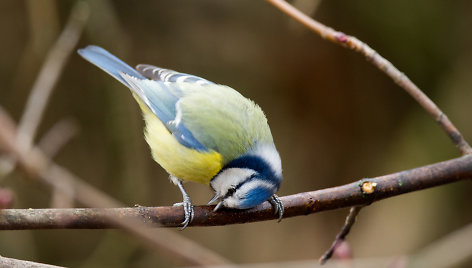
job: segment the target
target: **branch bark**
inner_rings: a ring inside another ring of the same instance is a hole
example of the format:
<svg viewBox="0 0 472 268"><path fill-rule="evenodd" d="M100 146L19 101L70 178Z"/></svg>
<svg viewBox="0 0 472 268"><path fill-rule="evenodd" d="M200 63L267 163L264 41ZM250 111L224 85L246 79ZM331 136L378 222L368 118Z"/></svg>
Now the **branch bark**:
<svg viewBox="0 0 472 268"><path fill-rule="evenodd" d="M367 205L380 200L398 195L472 178L472 154L462 157L421 167L373 178L367 178L341 186L287 196L281 198L285 208L284 218L306 215L323 211L356 206ZM6 209L0 211L0 230L49 229L100 229L117 227L108 219L136 219L142 222L156 226L171 227L180 226L184 217L182 209L177 207L136 207L132 208L85 208L63 209ZM195 206L195 218L189 226L211 226L254 222L275 219L279 216L273 214L273 208L266 202L254 208L245 211L229 210L213 212L213 206Z"/></svg>

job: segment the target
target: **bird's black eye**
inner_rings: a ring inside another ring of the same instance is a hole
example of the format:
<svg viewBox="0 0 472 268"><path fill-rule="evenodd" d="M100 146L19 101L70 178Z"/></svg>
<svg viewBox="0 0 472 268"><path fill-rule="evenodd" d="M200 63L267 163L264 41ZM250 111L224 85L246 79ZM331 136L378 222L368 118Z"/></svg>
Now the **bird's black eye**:
<svg viewBox="0 0 472 268"><path fill-rule="evenodd" d="M226 196L232 196L236 190L236 187L232 186L234 187L229 188L226 194Z"/></svg>

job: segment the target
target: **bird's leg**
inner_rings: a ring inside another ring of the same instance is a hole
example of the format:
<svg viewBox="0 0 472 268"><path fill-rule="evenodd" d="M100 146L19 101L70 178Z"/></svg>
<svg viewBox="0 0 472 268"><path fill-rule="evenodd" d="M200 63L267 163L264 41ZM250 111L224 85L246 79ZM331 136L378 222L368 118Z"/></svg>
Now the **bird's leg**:
<svg viewBox="0 0 472 268"><path fill-rule="evenodd" d="M186 192L182 184L182 181L176 177L172 176L170 176L170 180L179 187L183 197L183 202L173 204L175 205L173 206L182 206L184 210L185 219L182 223L183 227L182 226L181 230L184 230L193 219L194 215L194 211L193 206L191 200L189 196Z"/></svg>
<svg viewBox="0 0 472 268"><path fill-rule="evenodd" d="M275 211L274 214L279 214L278 222L280 222L282 219L284 211L284 207L283 204L279 198L275 193L274 196L273 194L269 200L268 200L274 208Z"/></svg>

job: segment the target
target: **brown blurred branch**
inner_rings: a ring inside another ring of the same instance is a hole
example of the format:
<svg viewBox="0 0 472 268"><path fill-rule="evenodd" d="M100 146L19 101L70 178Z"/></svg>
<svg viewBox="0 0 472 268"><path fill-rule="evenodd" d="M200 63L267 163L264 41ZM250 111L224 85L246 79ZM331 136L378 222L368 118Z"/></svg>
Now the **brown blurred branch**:
<svg viewBox="0 0 472 268"><path fill-rule="evenodd" d="M69 20L60 36L50 50L30 93L24 112L19 124L19 130L20 136L18 143L27 150L31 145L53 89L58 80L67 61L78 41L88 18L88 5L84 2L78 2L72 10Z"/></svg>
<svg viewBox="0 0 472 268"><path fill-rule="evenodd" d="M285 208L284 218L305 215L323 211L355 206L367 205L380 200L402 194L429 188L461 180L472 178L472 154L461 157L413 169L378 177L365 179L341 186L287 196L281 198ZM137 219L142 222L160 226L171 227L180 226L184 216L181 208L175 207L135 207L133 208L90 208L68 209L8 209L0 211L0 229L6 230L29 229L58 229L69 228L90 229L113 228L114 226L106 218L123 219ZM213 206L195 206L195 216L190 226L210 226L254 222L275 219L279 216L273 214L273 208L266 202L254 208L245 211L229 210L218 212L212 212ZM370 193L366 192L362 185L368 183L375 185Z"/></svg>
<svg viewBox="0 0 472 268"><path fill-rule="evenodd" d="M33 145L33 140L53 89L59 78L70 55L77 43L88 18L88 5L84 2L79 1L73 8L67 24L65 28L54 45L49 52L31 92L18 128L4 111L0 108L0 152L4 151L16 161L19 168L33 178L37 178L42 182L48 184L53 190L56 201L58 196L72 198L89 207L118 207L123 205L89 185L67 170L53 163L43 151ZM215 253L194 242L168 231L152 230L144 224L133 219L119 219L105 216L105 221L130 233L146 245L154 249L165 252L174 257L193 265L223 264L229 262ZM59 124L43 139L41 145L45 146L53 154L74 134L74 127L70 124ZM60 131L69 130L60 140L55 137L58 127Z"/></svg>
<svg viewBox="0 0 472 268"><path fill-rule="evenodd" d="M53 89L68 59L80 36L88 16L88 8L85 2L78 2L74 7L66 27L50 51L30 94L18 129L4 110L0 109L0 151L4 151L15 160L19 168L33 178L37 178L42 182L48 184L53 189L54 195L53 201L71 199L75 199L88 207L119 207L123 205L95 189L67 170L55 164L37 147L33 146L33 140ZM112 225L121 228L134 236L150 248L165 252L170 255L187 263L194 265L220 264L229 262L215 253L192 241L165 230L152 230L146 225L134 219L126 219L110 217L104 217L103 220ZM49 151L50 155L55 154L60 147L74 134L75 130L71 122L56 125L45 137L40 144ZM57 139L57 131L62 131L62 139Z"/></svg>
<svg viewBox="0 0 472 268"><path fill-rule="evenodd" d="M27 150L31 146L36 133L52 92L61 74L68 59L82 34L85 25L88 19L89 10L86 3L79 1L74 6L64 29L49 52L29 95L24 111L19 124L19 130L18 145L23 150ZM14 162L10 159L5 157L0 159L0 171L5 175L13 170ZM40 14L34 11L39 7L30 1L30 11L34 14ZM47 2L45 6L48 11L53 12L53 8L52 3ZM37 17L33 15L30 17Z"/></svg>
<svg viewBox="0 0 472 268"><path fill-rule="evenodd" d="M399 70L390 62L365 43L354 37L335 30L315 20L304 14L283 0L266 0L271 4L306 27L322 37L322 38L364 55L368 61L391 78L420 104L434 119L443 129L456 146L457 146L463 155L472 153L472 149L458 130L447 117L430 98L426 95L403 73Z"/></svg>
<svg viewBox="0 0 472 268"><path fill-rule="evenodd" d="M431 243L414 255L412 256L409 267L466 267L468 261L472 260L472 223L463 227L448 234L437 241Z"/></svg>
<svg viewBox="0 0 472 268"><path fill-rule="evenodd" d="M63 266L57 266L34 262L21 260L3 257L4 256L0 256L0 267L5 267L28 268L60 268Z"/></svg>
<svg viewBox="0 0 472 268"><path fill-rule="evenodd" d="M90 207L119 207L124 205L89 185L72 173L48 159L41 150L33 146L27 152L18 148L16 127L14 123L4 110L0 108L0 151L8 154L13 157L16 162L18 167L32 178L35 178L68 196L75 198L79 202ZM153 230L145 223L129 217L117 217L105 214L100 219L110 226L118 227L126 231L134 236L145 245L151 248L168 254L187 263L194 265L204 265L230 263L226 259L196 243L181 236L163 229L157 230ZM8 220L9 216L5 214L7 210L0 210L0 219ZM76 216L72 215L71 220Z"/></svg>
<svg viewBox="0 0 472 268"><path fill-rule="evenodd" d="M78 131L78 127L74 120L70 119L62 119L51 127L51 129L42 136L37 145L43 152L45 155L51 159L53 159L60 149L62 149L64 145L76 135ZM65 191L54 188L52 191L51 203L50 207L59 207L63 208L68 207L74 207L74 197L65 193ZM65 184L62 186L71 188L73 187L70 185ZM69 189L67 193L73 192L73 189Z"/></svg>
<svg viewBox="0 0 472 268"><path fill-rule="evenodd" d="M52 126L42 137L39 141L37 145L48 157L53 158L65 144L67 144L73 137L77 135L79 128L76 122L72 119L62 119Z"/></svg>

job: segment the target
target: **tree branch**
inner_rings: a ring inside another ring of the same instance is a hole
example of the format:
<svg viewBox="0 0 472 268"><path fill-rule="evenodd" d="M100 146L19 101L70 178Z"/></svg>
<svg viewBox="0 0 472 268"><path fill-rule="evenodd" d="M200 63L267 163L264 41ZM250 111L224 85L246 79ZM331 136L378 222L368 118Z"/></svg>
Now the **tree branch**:
<svg viewBox="0 0 472 268"><path fill-rule="evenodd" d="M447 117L430 98L426 95L403 73L399 70L390 62L365 43L353 36L346 35L343 32L337 31L317 21L304 14L283 0L266 0L271 4L323 38L327 40L364 55L366 59L392 79L397 84L401 87L423 107L443 129L452 141L459 149L463 155L472 153L472 149L458 130Z"/></svg>
<svg viewBox="0 0 472 268"><path fill-rule="evenodd" d="M461 157L409 170L373 178L364 179L341 186L287 196L281 198L285 208L284 218L310 214L328 210L356 206L367 205L380 200L398 195L472 178L472 154ZM0 211L0 230L38 229L91 229L114 228L116 225L109 221L110 218L119 219L134 219L157 226L171 227L180 226L184 217L182 209L177 207L136 207L132 208L86 208L64 209L6 209ZM253 222L275 219L279 216L273 214L273 208L266 202L254 208L242 211L234 210L227 210L219 212L212 212L213 206L195 206L195 218L189 226L211 226ZM371 186L370 190L366 190L367 184Z"/></svg>

